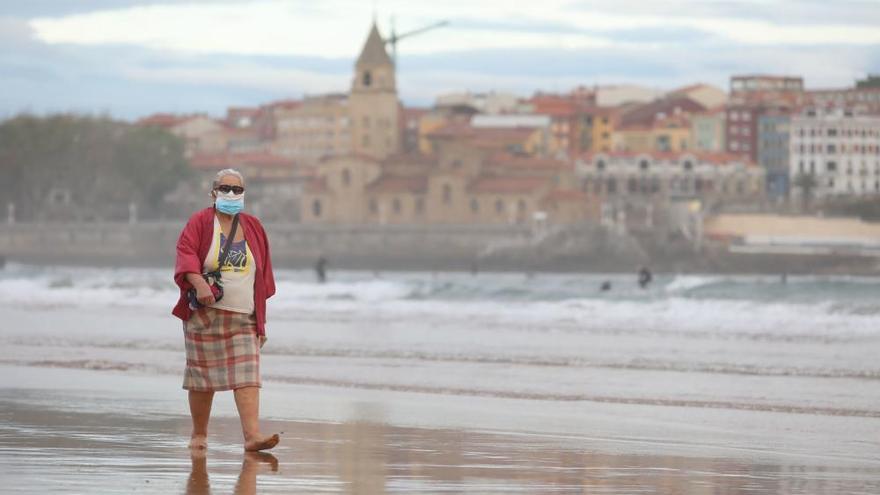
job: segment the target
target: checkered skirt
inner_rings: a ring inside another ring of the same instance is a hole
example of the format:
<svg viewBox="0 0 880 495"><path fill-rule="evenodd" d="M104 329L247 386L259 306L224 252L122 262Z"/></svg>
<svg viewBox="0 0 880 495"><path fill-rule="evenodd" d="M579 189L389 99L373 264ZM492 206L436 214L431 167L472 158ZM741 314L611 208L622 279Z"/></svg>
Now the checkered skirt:
<svg viewBox="0 0 880 495"><path fill-rule="evenodd" d="M256 333L256 316L208 307L203 307L193 312L191 318L184 323L184 332L186 352L186 365L183 388L194 391L217 391L230 390L250 386L261 386L259 359L260 340Z"/></svg>

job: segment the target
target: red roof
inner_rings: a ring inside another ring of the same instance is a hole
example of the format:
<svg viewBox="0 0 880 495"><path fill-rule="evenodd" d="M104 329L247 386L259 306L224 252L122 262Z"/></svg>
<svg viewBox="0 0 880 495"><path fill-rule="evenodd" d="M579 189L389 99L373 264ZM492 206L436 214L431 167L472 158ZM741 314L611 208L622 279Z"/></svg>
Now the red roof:
<svg viewBox="0 0 880 495"><path fill-rule="evenodd" d="M431 110L426 108L408 107L403 107L402 112L404 121L408 121L412 119L418 119L431 111Z"/></svg>
<svg viewBox="0 0 880 495"><path fill-rule="evenodd" d="M670 96L635 106L624 113L621 117L621 124L625 126L635 124L650 125L656 118L658 114L673 115L680 112L685 113L692 113L704 111L706 108L701 104L684 95L670 95Z"/></svg>
<svg viewBox="0 0 880 495"><path fill-rule="evenodd" d="M469 191L475 193L506 194L514 194L531 193L547 185L550 181L546 178L524 177L480 177L473 181L469 186Z"/></svg>
<svg viewBox="0 0 880 495"><path fill-rule="evenodd" d="M271 109L280 108L289 109L293 109L297 108L304 103L300 100L281 100L269 103L264 106Z"/></svg>
<svg viewBox="0 0 880 495"><path fill-rule="evenodd" d="M192 166L199 169L217 169L233 167L250 166L273 168L273 167L284 168L291 168L295 166L295 161L289 158L264 152L249 152L245 153L229 153L207 154L197 154L190 161Z"/></svg>
<svg viewBox="0 0 880 495"><path fill-rule="evenodd" d="M177 114L161 113L156 113L141 119L136 122L136 125L145 126L154 126L166 128L169 128L197 117L204 117L204 115L198 114L181 115Z"/></svg>
<svg viewBox="0 0 880 495"><path fill-rule="evenodd" d="M579 108L583 106L580 102L576 101L571 96L567 97L556 95L536 95L529 100L533 107L534 114L548 115L558 117L572 116L576 114Z"/></svg>
<svg viewBox="0 0 880 495"><path fill-rule="evenodd" d="M524 155L518 155L502 151L491 154L484 163L508 168L531 169L561 169L570 168L570 164L567 162L550 158L543 158Z"/></svg>
<svg viewBox="0 0 880 495"><path fill-rule="evenodd" d="M405 176L383 175L371 183L368 187L368 191L374 193L404 193L423 194L427 192L428 184L428 180L427 176Z"/></svg>

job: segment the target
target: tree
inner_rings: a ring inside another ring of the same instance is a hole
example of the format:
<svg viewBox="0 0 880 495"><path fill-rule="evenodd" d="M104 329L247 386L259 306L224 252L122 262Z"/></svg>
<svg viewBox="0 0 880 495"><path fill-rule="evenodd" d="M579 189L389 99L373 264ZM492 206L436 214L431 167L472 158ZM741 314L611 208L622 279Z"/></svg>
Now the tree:
<svg viewBox="0 0 880 495"><path fill-rule="evenodd" d="M818 184L814 175L810 174L800 173L795 179L794 186L800 190L801 202L801 207L803 212L809 211L813 198L815 190Z"/></svg>
<svg viewBox="0 0 880 495"><path fill-rule="evenodd" d="M179 138L161 129L139 127L107 118L63 114L44 117L22 115L0 123L0 171L6 179L0 182L0 192L7 201L15 202L18 217L23 220L57 220L122 219L127 217L129 203L138 204L143 215L147 217L159 207L165 193L182 181L188 181L193 175L184 156L184 145Z"/></svg>

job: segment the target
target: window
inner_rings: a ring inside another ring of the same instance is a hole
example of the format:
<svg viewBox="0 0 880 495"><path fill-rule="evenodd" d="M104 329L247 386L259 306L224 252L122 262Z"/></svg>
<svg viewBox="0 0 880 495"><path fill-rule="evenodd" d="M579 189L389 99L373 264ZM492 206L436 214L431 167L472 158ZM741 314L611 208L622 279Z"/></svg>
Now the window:
<svg viewBox="0 0 880 495"><path fill-rule="evenodd" d="M836 151L836 146L833 144L828 144L826 148L827 153L830 154L834 154Z"/></svg>
<svg viewBox="0 0 880 495"><path fill-rule="evenodd" d="M641 170L645 171L648 169L649 165L648 161L646 160L641 160L639 165Z"/></svg>
<svg viewBox="0 0 880 495"><path fill-rule="evenodd" d="M446 184L444 184L442 191L443 199L443 203L446 205L451 205L452 201L452 189L450 185Z"/></svg>
<svg viewBox="0 0 880 495"><path fill-rule="evenodd" d="M693 170L693 163L689 160L685 160L683 164L684 169L685 171L689 171Z"/></svg>
<svg viewBox="0 0 880 495"><path fill-rule="evenodd" d="M478 213L479 211L479 203L477 199L473 197L470 202L470 208L473 213Z"/></svg>
<svg viewBox="0 0 880 495"><path fill-rule="evenodd" d="M633 193L637 192L638 187L638 183L636 179L632 177L628 179L627 185L627 189L629 193Z"/></svg>
<svg viewBox="0 0 880 495"><path fill-rule="evenodd" d="M341 174L342 182L344 186L349 186L351 181L351 177L350 172L348 169L344 169Z"/></svg>
<svg viewBox="0 0 880 495"><path fill-rule="evenodd" d="M424 198L420 197L416 199L415 207L416 213L423 213L424 211Z"/></svg>
<svg viewBox="0 0 880 495"><path fill-rule="evenodd" d="M826 170L829 172L836 172L837 170L837 166L836 162L832 161L830 161L826 163Z"/></svg>
<svg viewBox="0 0 880 495"><path fill-rule="evenodd" d="M496 213L500 214L504 212L504 203L502 199L496 199L495 205L495 209Z"/></svg>
<svg viewBox="0 0 880 495"><path fill-rule="evenodd" d="M612 177L608 179L607 184L607 192L610 194L616 194L616 179Z"/></svg>
<svg viewBox="0 0 880 495"><path fill-rule="evenodd" d="M596 163L597 170L604 171L606 167L605 161L603 160L598 160Z"/></svg>
<svg viewBox="0 0 880 495"><path fill-rule="evenodd" d="M372 76L370 71L364 71L362 78L362 82L364 86L368 87L371 85L372 81Z"/></svg>
<svg viewBox="0 0 880 495"><path fill-rule="evenodd" d="M370 147L370 139L368 134L364 134L362 137L362 143L363 147L367 148Z"/></svg>
<svg viewBox="0 0 880 495"><path fill-rule="evenodd" d="M322 208L321 201L317 199L313 201L312 206L312 210L313 216L317 218L320 217L322 212Z"/></svg>
<svg viewBox="0 0 880 495"><path fill-rule="evenodd" d="M401 211L401 202L399 198L394 198L392 202L392 209L395 214L399 214Z"/></svg>

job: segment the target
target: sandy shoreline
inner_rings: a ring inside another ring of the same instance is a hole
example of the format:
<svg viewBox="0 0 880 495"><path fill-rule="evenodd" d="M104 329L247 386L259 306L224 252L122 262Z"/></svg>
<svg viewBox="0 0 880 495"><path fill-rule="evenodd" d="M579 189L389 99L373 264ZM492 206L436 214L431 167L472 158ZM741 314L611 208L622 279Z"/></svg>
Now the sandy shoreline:
<svg viewBox="0 0 880 495"><path fill-rule="evenodd" d="M269 383L264 390L265 430L284 432L282 444L267 457L246 456L241 452L240 433L229 393L218 397L211 427L211 446L205 459L192 459L185 446L189 425L178 377L119 372L2 366L0 384L0 461L5 490L21 493L302 493L806 493L874 493L880 488L879 459L857 454L820 456L783 445L775 453L757 441L725 447L710 448L696 432L707 425L675 425L669 417L658 416L653 436L638 428L638 410L628 418L620 412L617 430L607 427L615 412L595 413L596 437L583 437L584 429L558 410L545 412L539 401L492 401L414 394L391 395ZM847 418L830 418L830 428L845 428ZM787 419L794 427L802 419L793 414ZM686 417L693 412L683 408L676 412ZM494 424L495 432L480 426ZM544 432L534 429L545 422Z"/></svg>

